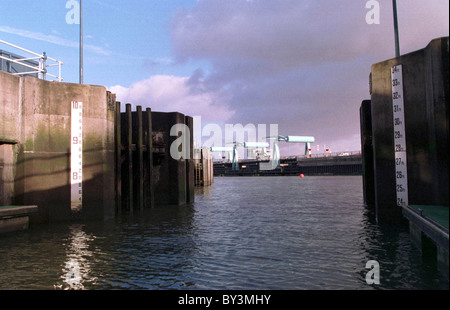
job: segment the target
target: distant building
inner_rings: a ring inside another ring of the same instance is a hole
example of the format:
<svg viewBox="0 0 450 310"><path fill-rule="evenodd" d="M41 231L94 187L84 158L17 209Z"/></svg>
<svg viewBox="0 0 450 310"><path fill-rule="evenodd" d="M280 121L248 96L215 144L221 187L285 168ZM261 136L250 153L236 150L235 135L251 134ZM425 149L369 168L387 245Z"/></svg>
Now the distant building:
<svg viewBox="0 0 450 310"><path fill-rule="evenodd" d="M24 65L13 62L7 59L16 60L25 58L25 57L2 50L0 50L0 71L2 71L14 74L21 73L26 73L22 76L29 76L38 77L37 69L39 66L39 62L31 60L24 60L20 62L34 67L35 69L30 68ZM27 73L31 71L35 71L37 72Z"/></svg>

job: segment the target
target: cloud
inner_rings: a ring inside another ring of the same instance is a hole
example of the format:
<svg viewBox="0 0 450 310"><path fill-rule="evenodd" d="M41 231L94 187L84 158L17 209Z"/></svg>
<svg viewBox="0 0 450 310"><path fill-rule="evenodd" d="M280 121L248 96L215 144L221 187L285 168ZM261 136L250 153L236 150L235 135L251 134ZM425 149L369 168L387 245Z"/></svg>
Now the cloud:
<svg viewBox="0 0 450 310"><path fill-rule="evenodd" d="M216 60L225 58L231 60L249 60L289 69L290 67L302 64L314 64L332 61L349 61L361 55L376 55L391 54L393 41L392 5L381 4L381 25L366 25L365 16L368 11L365 7L365 1L344 0L338 1L327 1L305 0L301 1L283 0L261 0L249 2L241 0L230 0L226 1L210 0L200 2L193 8L179 10L173 22L172 37L175 50L180 57L204 58ZM440 32L444 35L448 34L448 2L439 0L424 1L416 0L399 6L401 34L405 34L404 43L436 35Z"/></svg>
<svg viewBox="0 0 450 310"><path fill-rule="evenodd" d="M94 0L91 2L93 2L102 7L108 9L118 12L120 12L122 14L124 13L124 9L114 5L112 5L109 3L104 1Z"/></svg>
<svg viewBox="0 0 450 310"><path fill-rule="evenodd" d="M55 35L49 35L38 32L31 31L5 26L0 25L0 32L12 34L27 38L33 39L50 43L61 46L75 48L79 48L79 43L71 40L67 40L62 38ZM96 46L88 44L84 44L84 49L85 49L100 55L107 56L111 55L111 52L101 47Z"/></svg>
<svg viewBox="0 0 450 310"><path fill-rule="evenodd" d="M134 106L140 105L144 108L150 107L153 111L168 112L179 112L191 116L201 116L205 121L214 122L225 122L235 113L225 104L226 100L220 91L210 91L206 90L203 84L201 71L197 71L190 77L183 77L167 75L155 75L133 84L129 87L118 85L110 87L110 91L116 94L118 100L123 104L130 103Z"/></svg>
<svg viewBox="0 0 450 310"><path fill-rule="evenodd" d="M95 45L83 43L83 49L103 57L106 56L112 56L124 59L129 61L132 60L137 60L144 63L147 67L162 65L172 65L173 63L172 59L168 57L162 58L150 59L140 56L116 52L109 50L109 43L102 39L102 43L106 48ZM0 32L8 33L27 38L42 41L60 46L79 49L79 42L62 38L58 36L59 32L55 30L52 30L52 35L45 34L40 32L31 31L0 25ZM93 39L93 35L84 35L84 39Z"/></svg>
<svg viewBox="0 0 450 310"><path fill-rule="evenodd" d="M280 134L291 135L314 135L318 144L330 146L335 151L360 149L359 130L359 108L361 101L369 97L368 83L371 64L394 57L394 43L392 5L381 1L380 25L368 25L365 18L367 11L365 1L267 0L246 1L242 0L199 0L194 7L179 9L173 18L171 35L175 56L178 61L196 60L209 61L214 69L204 78L203 85L207 90L220 89L226 93L226 103L235 113L230 120L235 123L269 124L278 123ZM448 1L433 0L425 1L416 0L398 5L402 54L425 47L433 38L448 35Z"/></svg>
<svg viewBox="0 0 450 310"><path fill-rule="evenodd" d="M314 64L332 61L347 61L359 56L363 53L370 52L370 41L367 37L367 28L365 22L365 7L363 1L302 1L280 0L247 2L240 0L230 0L228 1L200 1L196 7L190 10L181 10L178 14L173 26L172 36L175 48L181 57L206 58L217 60L225 58L231 60L249 60L255 63L262 63L268 65L273 69L286 69L303 64Z"/></svg>

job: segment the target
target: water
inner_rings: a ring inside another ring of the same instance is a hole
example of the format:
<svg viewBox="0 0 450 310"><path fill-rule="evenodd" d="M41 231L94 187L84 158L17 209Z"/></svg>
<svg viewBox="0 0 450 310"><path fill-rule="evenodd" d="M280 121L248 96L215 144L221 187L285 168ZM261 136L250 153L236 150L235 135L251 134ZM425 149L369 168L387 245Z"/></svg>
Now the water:
<svg viewBox="0 0 450 310"><path fill-rule="evenodd" d="M216 178L213 187L196 189L196 201L193 206L156 208L134 215L125 215L110 221L52 225L0 236L0 289L219 289L289 290L310 289L448 289L448 283L436 270L434 261L423 259L419 251L412 243L407 229L386 227L375 224L371 215L363 205L361 177L239 177L235 178ZM365 266L368 260L377 260L380 266L380 285L367 285L365 277L368 271Z"/></svg>

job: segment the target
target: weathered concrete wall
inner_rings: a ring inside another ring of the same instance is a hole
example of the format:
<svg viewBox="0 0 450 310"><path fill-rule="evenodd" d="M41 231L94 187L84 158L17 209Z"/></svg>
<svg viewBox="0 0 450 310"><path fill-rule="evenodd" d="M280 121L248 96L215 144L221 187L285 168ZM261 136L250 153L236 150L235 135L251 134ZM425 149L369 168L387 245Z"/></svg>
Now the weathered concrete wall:
<svg viewBox="0 0 450 310"><path fill-rule="evenodd" d="M153 112L149 109L132 112L130 103L124 113L120 113L120 104L104 87L98 86L50 82L30 77L20 78L0 71L1 82L0 89L0 138L0 204L35 205L39 208L35 221L65 221L73 218L100 219L113 217L116 212L139 210L157 205L181 205L194 203L193 123L193 118L176 112L171 113ZM71 164L71 105L73 101L83 102L83 196L81 213L71 210L71 186L70 182ZM188 128L181 145L179 136L171 135L172 125L181 124ZM172 158L171 145L177 145L179 150L188 150L186 158Z"/></svg>
<svg viewBox="0 0 450 310"><path fill-rule="evenodd" d="M14 163L14 155L16 146L12 144L0 144L0 206L6 206L12 204L12 200L14 193L14 171L13 167Z"/></svg>
<svg viewBox="0 0 450 310"><path fill-rule="evenodd" d="M15 143L14 164L14 185L12 203L20 205L38 205L39 209L37 220L42 221L54 221L67 220L73 217L70 206L70 151L71 129L71 101L83 101L83 209L79 217L92 219L114 217L115 196L114 187L114 105L109 104L107 90L103 87L97 86L50 82L31 77L17 77L0 71L0 141Z"/></svg>
<svg viewBox="0 0 450 310"><path fill-rule="evenodd" d="M21 110L21 99L20 94L21 82L21 78L4 72L0 71L0 143L17 143L20 138L20 113L17 112Z"/></svg>
<svg viewBox="0 0 450 310"><path fill-rule="evenodd" d="M0 206L8 205L12 205L12 198L14 194L14 173L13 169L14 157L16 146L20 139L20 122L21 116L18 112L21 106L20 93L21 80L19 77L0 71L0 156Z"/></svg>
<svg viewBox="0 0 450 310"><path fill-rule="evenodd" d="M448 125L448 87L449 83L448 74L449 41L448 37L433 40L425 49L372 65L372 81L371 108L373 143L375 200L377 216L387 218L401 216L401 208L396 206L396 180L394 154L394 139L391 70L394 65L402 64L403 69L404 112L405 116L409 198L409 204L426 205L448 205L449 172L448 161L449 138Z"/></svg>

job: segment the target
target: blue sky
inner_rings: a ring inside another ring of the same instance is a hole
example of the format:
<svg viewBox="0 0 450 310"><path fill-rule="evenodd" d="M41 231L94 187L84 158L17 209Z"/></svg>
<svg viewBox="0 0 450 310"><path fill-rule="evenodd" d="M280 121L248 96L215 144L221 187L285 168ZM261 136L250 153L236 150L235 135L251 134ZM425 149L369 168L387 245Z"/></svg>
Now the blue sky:
<svg viewBox="0 0 450 310"><path fill-rule="evenodd" d="M355 151L360 149L359 108L362 100L369 98L368 81L371 64L394 57L394 43L391 0L380 0L380 24L368 25L365 18L368 11L365 0L147 0L83 0L84 36L84 83L102 85L117 94L119 100L159 111L177 111L193 116L201 116L203 124L214 123L224 128L224 124L278 124L280 135L300 135L315 136L320 149L325 145L335 151ZM78 83L78 25L66 24L66 0L0 0L0 38L39 53L45 51L47 55L64 62L62 74L65 82ZM432 39L449 34L449 0L399 0L398 6L401 54L424 48ZM304 146L292 145L290 153L301 153ZM9 49L0 44L0 49Z"/></svg>
<svg viewBox="0 0 450 310"><path fill-rule="evenodd" d="M190 74L191 66L186 63L178 66L170 65L172 61L170 34L170 26L172 15L177 8L192 6L196 1L182 0L132 1L83 0L84 72L84 82L88 84L113 85L117 84L126 85L157 73L185 75ZM24 0L15 1L7 0L2 0L0 10L0 37L4 40L39 53L45 51L47 55L64 62L63 71L64 82L78 82L78 52L79 26L75 24L67 24L66 17L70 10L66 8L67 0L42 0L38 1Z"/></svg>

